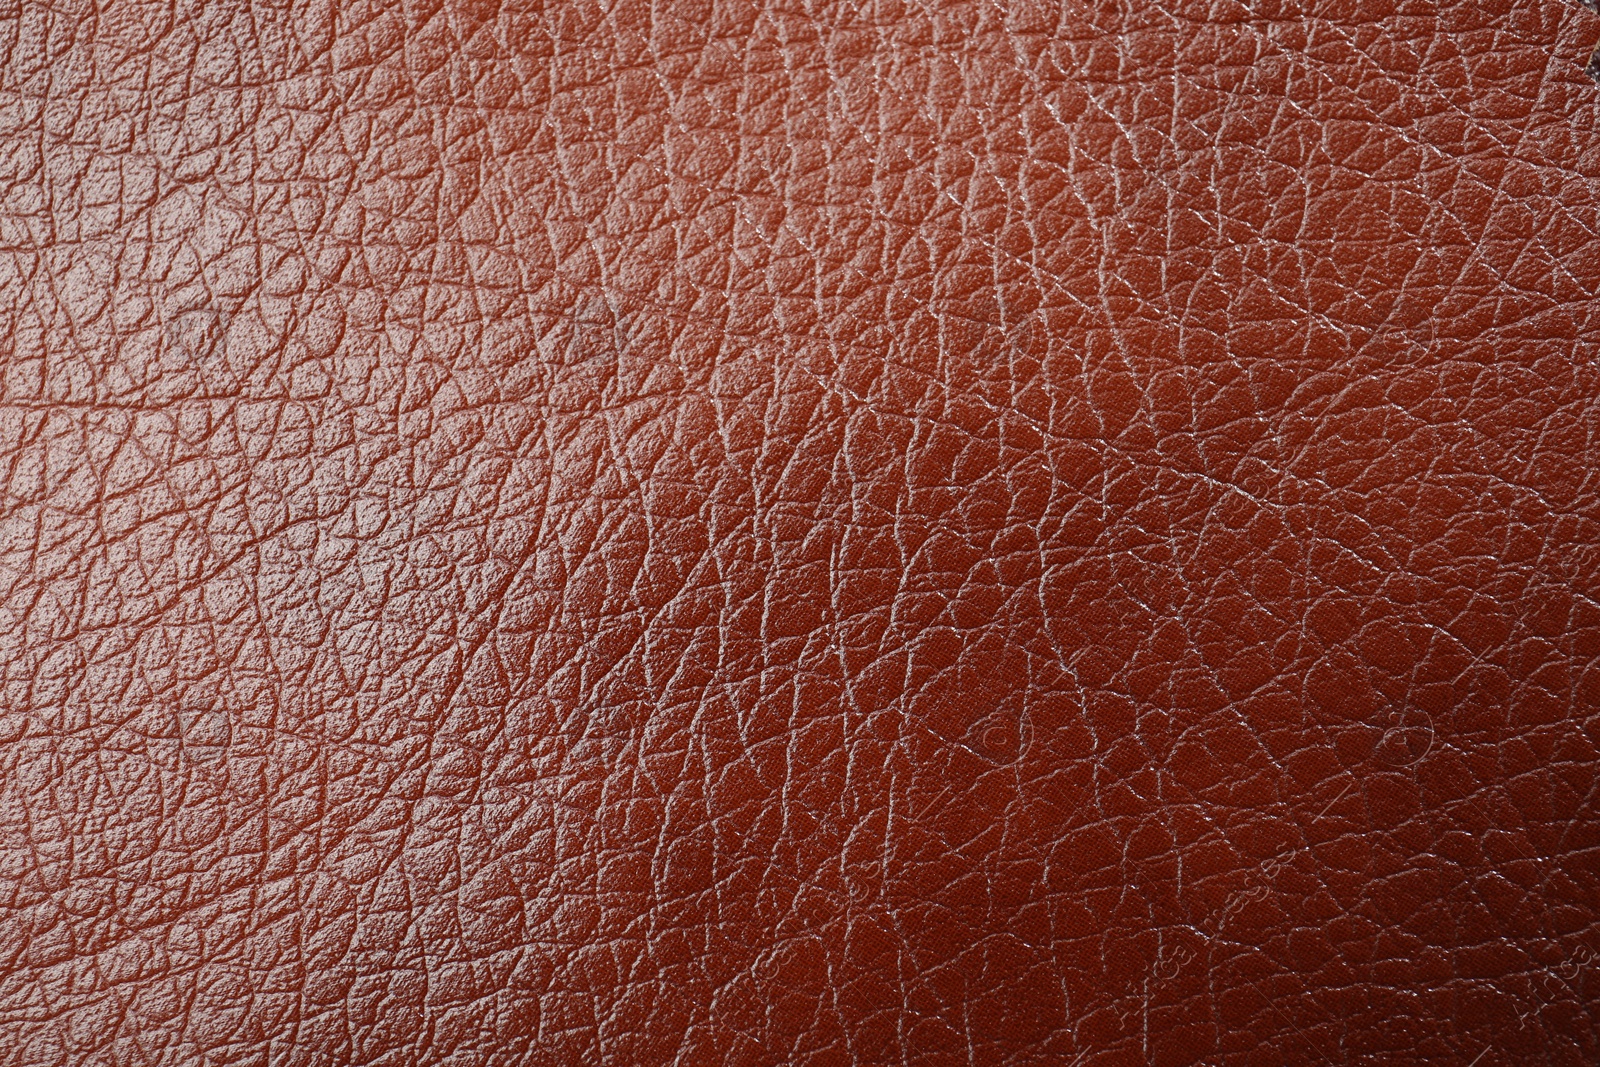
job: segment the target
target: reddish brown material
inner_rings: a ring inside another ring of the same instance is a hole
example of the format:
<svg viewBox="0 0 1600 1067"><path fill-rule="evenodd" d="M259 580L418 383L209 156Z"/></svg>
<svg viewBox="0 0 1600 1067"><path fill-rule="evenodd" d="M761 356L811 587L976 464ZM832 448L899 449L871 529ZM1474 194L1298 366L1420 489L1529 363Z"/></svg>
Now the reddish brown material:
<svg viewBox="0 0 1600 1067"><path fill-rule="evenodd" d="M1600 20L1565 3L1147 0L1041 3L84 4L0 14L0 1065L1027 1064L1589 1064L1600 1062L1600 301L1600 90L1583 73Z"/></svg>

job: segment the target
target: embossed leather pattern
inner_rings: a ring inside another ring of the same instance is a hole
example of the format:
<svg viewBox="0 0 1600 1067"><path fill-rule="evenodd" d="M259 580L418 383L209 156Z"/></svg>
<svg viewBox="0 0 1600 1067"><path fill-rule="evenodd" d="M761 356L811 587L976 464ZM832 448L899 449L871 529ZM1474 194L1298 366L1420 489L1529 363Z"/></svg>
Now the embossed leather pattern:
<svg viewBox="0 0 1600 1067"><path fill-rule="evenodd" d="M25 3L0 18L0 1065L952 1064L1579 1064L1600 1062L1600 759L1600 92L1582 73L1600 22L1576 5L1367 0L1112 0L924 5L843 2Z"/></svg>

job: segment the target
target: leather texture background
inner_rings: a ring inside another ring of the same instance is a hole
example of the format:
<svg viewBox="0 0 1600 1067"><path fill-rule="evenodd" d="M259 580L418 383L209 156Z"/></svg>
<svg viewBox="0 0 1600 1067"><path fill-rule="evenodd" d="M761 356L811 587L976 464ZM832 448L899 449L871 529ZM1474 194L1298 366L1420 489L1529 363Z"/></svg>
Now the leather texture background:
<svg viewBox="0 0 1600 1067"><path fill-rule="evenodd" d="M1579 1064L1600 1062L1600 713L1600 90L1582 74L1600 19L1556 0L1067 0L1061 3L731 2L61 3L5 6L0 33L0 1065L1090 1064Z"/></svg>

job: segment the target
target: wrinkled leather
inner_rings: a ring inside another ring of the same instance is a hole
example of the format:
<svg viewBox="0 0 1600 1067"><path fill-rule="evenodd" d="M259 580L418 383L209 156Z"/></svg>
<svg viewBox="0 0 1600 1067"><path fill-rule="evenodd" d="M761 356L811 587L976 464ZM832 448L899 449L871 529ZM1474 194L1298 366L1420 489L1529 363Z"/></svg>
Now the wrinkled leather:
<svg viewBox="0 0 1600 1067"><path fill-rule="evenodd" d="M1600 1062L1600 826L1595 817L1600 694L1600 92L1582 73L1600 22L1576 5L1364 0L1157 0L1036 3L83 3L9 5L0 32L0 1064L1575 1064Z"/></svg>

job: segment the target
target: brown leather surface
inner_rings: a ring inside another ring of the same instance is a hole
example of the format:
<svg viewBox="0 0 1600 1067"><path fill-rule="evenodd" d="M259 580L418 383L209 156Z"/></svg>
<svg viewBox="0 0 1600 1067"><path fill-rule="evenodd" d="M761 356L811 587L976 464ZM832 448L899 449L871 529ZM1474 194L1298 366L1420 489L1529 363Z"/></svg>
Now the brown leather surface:
<svg viewBox="0 0 1600 1067"><path fill-rule="evenodd" d="M0 32L0 1065L966 1064L1579 1064L1600 1062L1600 713L1600 90L1582 74L1600 19L1556 0L1130 0L1055 3L141 3L10 4Z"/></svg>

